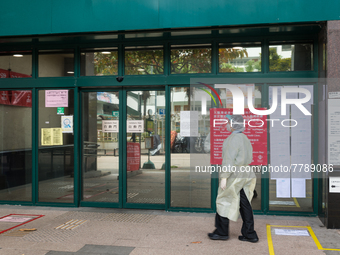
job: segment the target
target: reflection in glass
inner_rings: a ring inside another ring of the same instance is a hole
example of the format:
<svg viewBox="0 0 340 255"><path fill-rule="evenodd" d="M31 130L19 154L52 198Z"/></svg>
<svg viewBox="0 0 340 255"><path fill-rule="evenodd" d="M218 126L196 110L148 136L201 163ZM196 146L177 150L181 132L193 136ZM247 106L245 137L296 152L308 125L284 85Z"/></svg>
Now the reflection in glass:
<svg viewBox="0 0 340 255"><path fill-rule="evenodd" d="M72 118L74 114L74 90L59 90L55 91L47 90L39 90L39 129L38 139L39 145L38 158L39 202L69 203L73 203L74 199L74 146L73 123ZM58 114L57 104L52 107L49 99L45 100L45 93L50 93L54 98L58 98L59 104L65 102L64 107L64 115ZM63 131L60 127L67 128Z"/></svg>
<svg viewBox="0 0 340 255"><path fill-rule="evenodd" d="M164 63L163 56L164 52L162 46L152 46L148 47L125 47L125 75L143 75L164 74Z"/></svg>
<svg viewBox="0 0 340 255"><path fill-rule="evenodd" d="M190 87L173 87L171 90L171 172L171 207L204 208L211 208L211 177L210 173L203 172L197 173L191 170L191 164L194 165L193 158L199 158L209 162L210 152L210 145L206 146L205 140L209 136L210 126L209 115L199 115L198 128L199 136L181 136L181 115L189 110L194 111L201 111L201 102L198 100L193 102L192 96L190 92ZM208 113L211 106L211 102L207 102Z"/></svg>
<svg viewBox="0 0 340 255"><path fill-rule="evenodd" d="M0 125L1 123L0 137L0 200L11 201L31 201L32 189L32 111L32 92L27 90L25 91L13 91L0 91Z"/></svg>
<svg viewBox="0 0 340 255"><path fill-rule="evenodd" d="M97 76L114 75L118 75L118 53L117 48L95 48L93 49L83 49L81 53L81 76Z"/></svg>
<svg viewBox="0 0 340 255"><path fill-rule="evenodd" d="M82 196L82 201L101 202L119 202L119 123L119 92L84 92L82 95L82 113L83 111L82 120Z"/></svg>
<svg viewBox="0 0 340 255"><path fill-rule="evenodd" d="M55 77L74 76L74 54L73 50L39 50L39 56L38 60L39 64L38 69L39 67L39 77Z"/></svg>
<svg viewBox="0 0 340 255"><path fill-rule="evenodd" d="M277 192L280 187L277 187L277 181L279 180L271 179L269 182L269 209L272 211L295 211L312 212L313 210L313 198L312 200L313 193L313 189L312 191L313 184L311 179L309 179L305 180L306 197L304 198L300 198L290 197L286 198L278 197L279 196ZM289 178L288 181L290 181Z"/></svg>
<svg viewBox="0 0 340 255"><path fill-rule="evenodd" d="M199 35L204 35L211 34L211 30L199 30L187 31L183 30L181 31L171 32L171 36L182 36Z"/></svg>
<svg viewBox="0 0 340 255"><path fill-rule="evenodd" d="M171 74L188 73L211 73L211 45L172 45L171 48Z"/></svg>
<svg viewBox="0 0 340 255"><path fill-rule="evenodd" d="M304 167L313 165L313 131L313 116L305 116L294 104L286 109L288 116L297 123L295 128L293 124L289 126L275 125L269 125L270 144L270 165L278 170L270 172L269 191L269 206L270 210L291 211L305 211L309 212L313 211L313 173ZM281 114L280 110L281 106L281 102L279 100L277 110L271 114L273 119L280 118ZM290 98L299 98L304 97L303 93L300 94L292 92L288 94ZM307 110L311 112L313 100L311 100L303 105ZM272 96L273 86L269 86L269 104L272 104ZM298 87L313 91L313 85L301 85ZM283 86L276 86L280 94ZM290 86L295 89L298 86Z"/></svg>
<svg viewBox="0 0 340 255"><path fill-rule="evenodd" d="M161 33L144 33L130 34L126 33L128 34L125 34L125 38L143 38L158 37L162 37L163 35L162 31Z"/></svg>
<svg viewBox="0 0 340 255"><path fill-rule="evenodd" d="M219 49L219 72L261 72L261 46L255 47L232 47L224 46L224 48L222 43Z"/></svg>
<svg viewBox="0 0 340 255"><path fill-rule="evenodd" d="M311 43L304 44L300 43L298 44L287 44L269 45L269 69L271 72L286 71L304 71L313 70L313 47Z"/></svg>
<svg viewBox="0 0 340 255"><path fill-rule="evenodd" d="M127 203L158 204L165 204L165 95L164 91L127 91L127 136L126 140L127 144L127 149L126 153L127 157Z"/></svg>
<svg viewBox="0 0 340 255"><path fill-rule="evenodd" d="M32 76L32 52L30 51L7 51L5 52L0 52L0 78L27 78Z"/></svg>

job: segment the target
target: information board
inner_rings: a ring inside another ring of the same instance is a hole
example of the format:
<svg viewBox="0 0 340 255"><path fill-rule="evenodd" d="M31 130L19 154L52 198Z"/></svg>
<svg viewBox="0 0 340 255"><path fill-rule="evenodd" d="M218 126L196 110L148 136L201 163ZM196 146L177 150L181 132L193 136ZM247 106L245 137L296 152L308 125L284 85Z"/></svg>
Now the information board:
<svg viewBox="0 0 340 255"><path fill-rule="evenodd" d="M140 144L138 143L131 142L127 142L127 171L134 171L139 170L140 166Z"/></svg>
<svg viewBox="0 0 340 255"><path fill-rule="evenodd" d="M253 160L251 165L267 165L267 115L256 115L251 113L249 109L245 109L245 113L243 117L245 121L245 129L243 133L247 136L251 143L253 148ZM226 128L225 122L226 118L226 114L232 115L233 109L217 108L210 108L210 127L211 143L210 158L211 164L215 164L222 165L222 148L224 140L231 134ZM258 110L265 110L265 108L258 108Z"/></svg>

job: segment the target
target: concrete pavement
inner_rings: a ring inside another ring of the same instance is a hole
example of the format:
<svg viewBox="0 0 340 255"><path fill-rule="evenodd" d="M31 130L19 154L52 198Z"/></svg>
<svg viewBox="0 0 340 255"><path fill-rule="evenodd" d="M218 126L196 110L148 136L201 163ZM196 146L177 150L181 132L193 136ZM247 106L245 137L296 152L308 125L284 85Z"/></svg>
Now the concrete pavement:
<svg viewBox="0 0 340 255"><path fill-rule="evenodd" d="M200 213L168 212L153 210L139 210L96 208L72 208L38 207L0 205L0 228L2 232L0 238L0 254L11 255L35 255L90 254L94 255L101 254L137 255L142 254L196 254L286 254L306 254L310 255L323 254L340 254L340 251L328 250L323 249L340 249L340 238L339 231L326 229L317 217L268 216L255 215L255 227L260 240L257 244L238 241L242 221L231 222L230 229L230 239L226 241L214 241L207 238L207 233L214 230L214 214ZM297 236L277 235L275 229L284 229L288 234L304 233L308 236ZM20 229L32 229L36 231L20 231Z"/></svg>

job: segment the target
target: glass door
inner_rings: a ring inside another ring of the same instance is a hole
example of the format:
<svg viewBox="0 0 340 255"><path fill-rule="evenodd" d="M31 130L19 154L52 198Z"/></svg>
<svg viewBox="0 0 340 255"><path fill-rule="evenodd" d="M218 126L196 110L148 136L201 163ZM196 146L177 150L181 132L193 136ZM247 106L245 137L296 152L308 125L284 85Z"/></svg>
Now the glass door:
<svg viewBox="0 0 340 255"><path fill-rule="evenodd" d="M147 90L131 90L126 92L126 148L124 152L126 156L126 162L124 169L126 176L126 181L124 181L125 188L124 207L133 208L164 208L165 204L165 91Z"/></svg>
<svg viewBox="0 0 340 255"><path fill-rule="evenodd" d="M82 161L81 184L81 204L97 206L114 207L118 207L120 199L119 184L119 141L120 137L119 128L119 91L97 91L93 92L81 92L82 112Z"/></svg>
<svg viewBox="0 0 340 255"><path fill-rule="evenodd" d="M74 131L73 127L74 107L74 89L55 90L49 89L48 90L38 90L38 181L38 202L49 203L65 203L70 204L74 203Z"/></svg>

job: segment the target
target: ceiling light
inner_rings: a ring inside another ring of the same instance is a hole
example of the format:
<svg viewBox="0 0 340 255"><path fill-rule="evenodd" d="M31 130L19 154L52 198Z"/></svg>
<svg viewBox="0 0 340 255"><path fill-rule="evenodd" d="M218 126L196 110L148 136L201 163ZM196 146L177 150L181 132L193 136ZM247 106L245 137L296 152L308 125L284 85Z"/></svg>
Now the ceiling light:
<svg viewBox="0 0 340 255"><path fill-rule="evenodd" d="M15 54L12 56L17 57L23 57L23 55L21 54Z"/></svg>
<svg viewBox="0 0 340 255"><path fill-rule="evenodd" d="M140 72L146 71L143 69L136 69Z"/></svg>
<svg viewBox="0 0 340 255"><path fill-rule="evenodd" d="M104 51L100 53L104 54L111 54L111 52L107 51Z"/></svg>
<svg viewBox="0 0 340 255"><path fill-rule="evenodd" d="M242 50L244 48L240 47L233 47L234 50Z"/></svg>
<svg viewBox="0 0 340 255"><path fill-rule="evenodd" d="M74 71L69 71L66 73L70 74L74 74Z"/></svg>

